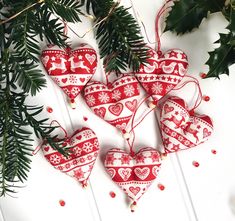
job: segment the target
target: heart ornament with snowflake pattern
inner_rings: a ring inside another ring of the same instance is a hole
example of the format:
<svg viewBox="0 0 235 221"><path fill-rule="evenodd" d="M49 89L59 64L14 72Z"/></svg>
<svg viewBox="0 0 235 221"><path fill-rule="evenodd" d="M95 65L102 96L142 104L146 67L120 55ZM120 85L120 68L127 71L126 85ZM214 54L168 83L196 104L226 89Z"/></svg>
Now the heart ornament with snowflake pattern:
<svg viewBox="0 0 235 221"><path fill-rule="evenodd" d="M69 139L65 139L65 143L66 147L70 147L71 154L68 157L64 156L56 150L53 149L50 145L46 143L42 145L42 149L45 157L48 161L53 167L70 176L74 178L81 183L83 187L87 186L87 182L93 168L95 162L98 155L99 147L99 143L96 134L89 128L82 127L84 128L77 130Z"/></svg>
<svg viewBox="0 0 235 221"><path fill-rule="evenodd" d="M78 47L73 49L69 48L65 49L62 49L57 46L50 46L43 50L41 57L42 62L48 74L57 85L64 91L66 95L70 98L71 102L74 102L74 100L80 93L83 88L91 78L95 72L97 67L97 55L94 49L86 44L82 44Z"/></svg>
<svg viewBox="0 0 235 221"><path fill-rule="evenodd" d="M115 148L109 150L106 155L104 164L106 169L108 173L111 177L114 182L123 190L132 201L132 205L136 205L137 202L141 197L147 190L151 184L156 178L158 174L161 164L161 155L157 150L150 147L145 147L147 148L142 148L133 156L121 149Z"/></svg>
<svg viewBox="0 0 235 221"><path fill-rule="evenodd" d="M206 141L211 135L213 131L213 125L212 121L210 117L206 115L190 114L190 112L187 108L187 106L184 100L178 97L169 97L164 103L161 110L160 119L160 124L163 141L164 146L167 153L186 149L194 147Z"/></svg>
<svg viewBox="0 0 235 221"><path fill-rule="evenodd" d="M117 79L111 83L107 85L101 82L96 81L92 81L88 83L84 89L84 98L87 104L95 114L103 119L110 124L121 130L125 130L129 122L139 103L141 96L139 90L139 85L137 80L134 76L126 74Z"/></svg>
<svg viewBox="0 0 235 221"><path fill-rule="evenodd" d="M148 61L148 65L141 65L138 72L136 74L137 78L145 90L153 99L155 103L156 103L179 83L185 75L187 71L188 66L188 62L187 57L185 53L179 49L175 49L169 50L164 54L158 52L158 53L154 50L150 48L149 53L150 58L146 60Z"/></svg>

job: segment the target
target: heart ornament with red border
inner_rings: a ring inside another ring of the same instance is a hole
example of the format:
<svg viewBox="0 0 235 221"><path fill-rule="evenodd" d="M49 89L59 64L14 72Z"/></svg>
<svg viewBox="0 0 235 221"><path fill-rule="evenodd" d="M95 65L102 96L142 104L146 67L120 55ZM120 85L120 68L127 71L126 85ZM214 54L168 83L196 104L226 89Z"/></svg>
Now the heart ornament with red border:
<svg viewBox="0 0 235 221"><path fill-rule="evenodd" d="M149 96L150 95L153 99L155 103L156 103L179 83L185 75L187 71L188 66L188 62L187 57L185 53L179 49L175 49L169 50L163 54L154 50L150 48L149 53L150 58L148 60L148 64L140 66L139 70L136 74L137 79L141 84Z"/></svg>
<svg viewBox="0 0 235 221"><path fill-rule="evenodd" d="M69 147L71 152L70 156L65 156L60 153L52 148L49 144L43 144L42 149L45 157L48 161L53 167L70 176L74 178L82 184L82 186L86 186L89 177L93 168L95 162L98 155L99 148L99 143L95 133L89 128L82 127L84 128L78 130L69 138L65 140L66 148Z"/></svg>
<svg viewBox="0 0 235 221"><path fill-rule="evenodd" d="M160 124L163 141L164 146L166 152L175 152L181 150L183 150L194 147L200 144L205 142L211 135L213 131L213 125L212 120L209 116L205 115L200 115L192 113L188 110L187 106L184 100L178 97L169 97L164 103L161 110L160 117Z"/></svg>
<svg viewBox="0 0 235 221"><path fill-rule="evenodd" d="M96 70L97 66L97 55L95 50L86 44L82 44L74 49L69 48L65 49L62 49L54 45L50 46L43 50L41 57L42 62L48 74L52 79L66 94L70 98L73 104L75 98L80 94L80 92L94 74Z"/></svg>
<svg viewBox="0 0 235 221"><path fill-rule="evenodd" d="M122 76L111 83L107 85L101 82L97 81L92 81L88 83L84 90L84 98L87 104L95 114L103 119L110 124L121 130L125 130L139 103L141 96L139 90L139 85L137 80L134 76L126 74Z"/></svg>
<svg viewBox="0 0 235 221"><path fill-rule="evenodd" d="M111 177L114 182L123 190L132 201L132 205L136 205L137 202L141 197L147 190L152 183L156 178L158 174L161 164L161 155L157 150L150 147L146 147L140 149L133 157L125 151L117 148L110 149L106 155L104 164L106 169L108 173Z"/></svg>

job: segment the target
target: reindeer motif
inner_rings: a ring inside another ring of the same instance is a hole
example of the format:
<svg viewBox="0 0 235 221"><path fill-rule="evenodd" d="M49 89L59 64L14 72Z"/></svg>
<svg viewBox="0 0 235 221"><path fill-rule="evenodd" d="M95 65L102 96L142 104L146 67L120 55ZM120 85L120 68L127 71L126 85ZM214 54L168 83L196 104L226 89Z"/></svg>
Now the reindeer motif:
<svg viewBox="0 0 235 221"><path fill-rule="evenodd" d="M169 118L165 118L164 117L163 122L168 121L173 122L175 125L175 129L181 128L181 124L186 121L185 120L185 119L182 115L182 117L179 121L176 117L176 116L173 115Z"/></svg>
<svg viewBox="0 0 235 221"><path fill-rule="evenodd" d="M67 60L63 58L60 58L60 62L56 63L58 62L51 62L51 66L52 65L48 71L49 72L50 72L57 69L62 70L62 74L63 73L67 70L66 68L66 64L65 63Z"/></svg>
<svg viewBox="0 0 235 221"><path fill-rule="evenodd" d="M171 64L167 66L165 64L165 60L162 64L162 68L165 73L172 73L175 68L176 64L176 62L169 63Z"/></svg>
<svg viewBox="0 0 235 221"><path fill-rule="evenodd" d="M194 137L195 139L196 137L196 142L200 141L199 140L198 136L197 135L197 134L199 131L195 129L193 129L190 127L192 123L193 122L187 122L185 127L185 124L184 127L182 127L184 133L186 136L186 133L189 133L193 135Z"/></svg>
<svg viewBox="0 0 235 221"><path fill-rule="evenodd" d="M70 57L72 58L69 58L69 60L71 63L71 70L74 71L75 71L76 68L81 68L87 70L87 72L90 72L90 69L86 66L84 65L84 61L80 61L76 62L74 61L74 57Z"/></svg>

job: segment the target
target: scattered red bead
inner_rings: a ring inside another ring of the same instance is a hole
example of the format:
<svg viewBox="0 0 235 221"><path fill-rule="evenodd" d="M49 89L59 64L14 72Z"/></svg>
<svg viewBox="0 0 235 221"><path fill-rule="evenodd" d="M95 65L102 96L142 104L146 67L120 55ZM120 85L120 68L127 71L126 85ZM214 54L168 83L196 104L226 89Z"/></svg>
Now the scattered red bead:
<svg viewBox="0 0 235 221"><path fill-rule="evenodd" d="M211 151L212 154L217 154L217 151L213 149Z"/></svg>
<svg viewBox="0 0 235 221"><path fill-rule="evenodd" d="M112 191L108 194L112 197L110 198L115 198L116 197L116 193L115 193Z"/></svg>
<svg viewBox="0 0 235 221"><path fill-rule="evenodd" d="M165 186L159 183L158 186L158 187L162 192L165 188Z"/></svg>
<svg viewBox="0 0 235 221"><path fill-rule="evenodd" d="M210 98L209 96L203 96L203 100L207 102L211 99Z"/></svg>
<svg viewBox="0 0 235 221"><path fill-rule="evenodd" d="M192 162L193 166L198 167L199 167L200 164L196 161L194 161Z"/></svg>
<svg viewBox="0 0 235 221"><path fill-rule="evenodd" d="M52 108L48 106L46 109L48 113L52 113L53 111L53 109Z"/></svg>
<svg viewBox="0 0 235 221"><path fill-rule="evenodd" d="M200 75L202 79L206 78L207 74L205 73L201 73Z"/></svg>
<svg viewBox="0 0 235 221"><path fill-rule="evenodd" d="M61 205L62 207L65 206L65 201L63 200L59 200L60 207Z"/></svg>
<svg viewBox="0 0 235 221"><path fill-rule="evenodd" d="M88 118L84 116L83 119L85 121L89 120L88 119Z"/></svg>

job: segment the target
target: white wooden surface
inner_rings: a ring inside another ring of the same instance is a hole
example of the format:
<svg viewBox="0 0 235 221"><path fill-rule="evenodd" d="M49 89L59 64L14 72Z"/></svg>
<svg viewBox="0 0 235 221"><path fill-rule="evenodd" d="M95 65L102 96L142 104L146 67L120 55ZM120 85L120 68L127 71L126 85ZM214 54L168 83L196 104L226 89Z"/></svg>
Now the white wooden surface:
<svg viewBox="0 0 235 221"><path fill-rule="evenodd" d="M53 220L60 221L81 220L85 221L154 220L169 221L173 220L188 221L219 221L223 220L230 221L235 220L235 178L234 174L235 162L232 157L235 153L234 142L235 120L233 116L235 105L235 78L234 74L235 66L230 68L230 77L222 76L220 81L212 79L202 81L199 77L199 72L208 70L204 64L208 57L207 51L211 50L216 46L212 44L218 37L218 32L226 32L225 28L227 23L219 14L212 16L200 26L200 29L184 36L178 37L170 33L166 33L161 36L163 50L177 47L185 51L189 58L189 74L199 79L204 94L209 95L211 99L209 102L203 102L197 111L210 115L214 121L214 133L210 140L199 147L176 154L172 154L164 161L158 178L142 198L135 213L131 213L124 193L113 183L103 167L102 158L108 148L113 147L126 148L124 140L117 130L94 115L84 102L81 96L79 96L77 110L72 110L67 104L66 97L60 89L48 78L48 87L43 89L36 98L29 99L29 103L41 104L52 107L54 111L50 114L45 111L43 115L59 121L70 134L76 129L83 126L89 126L97 133L101 146L101 151L90 178L90 187L85 190L73 179L57 171L46 161L41 152L33 157L32 168L24 188L20 189L15 198L8 197L0 199L0 207L2 211L1 221L48 221ZM136 148L147 146L157 147L161 142L154 112L136 129ZM145 0L133 0L134 5L146 27L149 38L154 42L154 23L156 14L163 1ZM195 92L191 85L176 93L192 104L191 100ZM70 25L77 33L82 34L90 27L89 21L82 24ZM97 50L97 45L91 32L84 39ZM72 39L72 46L85 41L68 32ZM94 78L102 81L101 61ZM161 183L166 187L164 191L160 191L157 187L157 183ZM201 164L198 168L191 165L194 159ZM58 203L60 199L65 200L66 204L63 208ZM113 191L117 194L115 198L110 198L109 191ZM121 4L130 5L128 0L123 0ZM212 154L210 149L216 149L217 155ZM89 117L87 121L83 121L83 116ZM39 142L35 141L35 148Z"/></svg>

